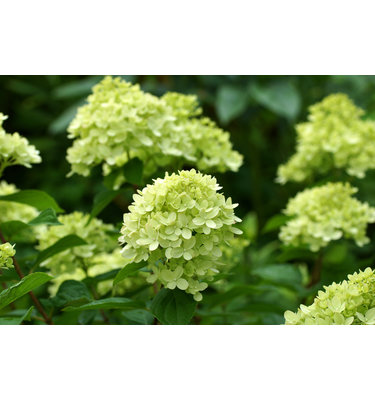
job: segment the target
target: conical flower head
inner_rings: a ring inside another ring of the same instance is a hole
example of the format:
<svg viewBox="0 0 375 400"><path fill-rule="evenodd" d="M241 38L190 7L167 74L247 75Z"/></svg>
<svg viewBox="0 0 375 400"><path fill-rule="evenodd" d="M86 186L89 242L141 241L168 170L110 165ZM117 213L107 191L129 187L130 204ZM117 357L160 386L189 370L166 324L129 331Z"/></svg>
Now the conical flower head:
<svg viewBox="0 0 375 400"><path fill-rule="evenodd" d="M320 102L310 107L309 111L308 122L296 125L297 137L296 152L287 163L279 167L277 181L283 184L288 181L303 181L318 174L326 174L335 168L343 169L350 175L363 178L367 170L375 168L375 121L361 119L365 112L359 108L344 94L334 94L327 97Z"/></svg>
<svg viewBox="0 0 375 400"><path fill-rule="evenodd" d="M375 272L370 268L365 269L367 270L347 276L349 278L338 284L334 283L324 287L324 291L319 291L312 305L308 306L301 305L299 309L296 313L288 310L284 315L287 325L342 325L346 324L367 325L375 325Z"/></svg>
<svg viewBox="0 0 375 400"><path fill-rule="evenodd" d="M68 149L67 159L71 165L71 172L87 176L95 165L103 164L103 174L108 175L112 170L121 166L131 159L137 157L143 161L145 175L150 175L159 167L187 163L200 169L224 172L228 170L237 171L242 163L242 156L232 149L229 135L207 118L199 118L202 112L195 96L175 93L168 93L160 98L142 91L138 85L133 85L118 78L107 77L93 88L93 94L88 97L88 104L80 108L76 116L68 128L69 137L74 139L72 147Z"/></svg>
<svg viewBox="0 0 375 400"><path fill-rule="evenodd" d="M375 221L375 208L370 207L367 203L363 203L351 196L358 191L348 183L329 183L322 186L304 190L291 199L290 199L284 212L287 215L293 217L281 229L279 237L285 244L297 247L300 246L308 246L311 251L317 251L326 246L332 241L342 238L353 239L359 247L369 242L366 232L367 224Z"/></svg>
<svg viewBox="0 0 375 400"><path fill-rule="evenodd" d="M241 220L236 217L233 210L238 204L232 204L231 198L225 199L224 195L217 192L222 188L217 183L216 179L208 175L203 175L193 169L170 175L166 174L164 179L156 179L153 185L149 185L133 196L134 202L129 208L129 213L124 214L124 220L121 232L120 242L124 244L123 255L131 262L148 261L153 273L149 279L150 283L158 280L165 286L170 289L178 288L194 295L196 300L200 300L203 296L199 293L207 287L206 281L210 280L220 269L221 244L230 242L234 235L243 233L232 225Z"/></svg>

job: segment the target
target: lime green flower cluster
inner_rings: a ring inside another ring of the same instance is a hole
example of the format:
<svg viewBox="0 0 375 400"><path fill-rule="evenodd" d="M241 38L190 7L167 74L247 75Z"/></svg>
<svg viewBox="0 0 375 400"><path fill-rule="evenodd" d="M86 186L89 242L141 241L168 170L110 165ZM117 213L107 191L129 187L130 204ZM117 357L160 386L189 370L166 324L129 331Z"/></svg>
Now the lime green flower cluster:
<svg viewBox="0 0 375 400"><path fill-rule="evenodd" d="M242 163L242 156L232 149L229 134L216 126L210 119L200 117L202 112L198 105L196 96L168 93L160 98L143 92L138 85L133 85L118 78L107 77L93 88L93 94L88 97L88 104L81 107L68 129L69 138L75 139L71 148L68 149L67 159L71 165L71 174L75 173L88 176L92 167L103 163L103 172L106 176L114 169L122 166L130 159L137 157L143 161L145 175L149 176L159 167L173 166L185 163L196 165L199 169L223 172L227 170L237 171Z"/></svg>
<svg viewBox="0 0 375 400"><path fill-rule="evenodd" d="M337 240L343 237L353 239L359 247L369 242L366 233L367 224L375 221L375 208L370 207L367 203L362 203L351 196L358 191L347 183L337 183L328 183L323 186L305 190L297 194L294 198L290 199L284 212L286 215L294 217L282 227L279 236L280 240L286 244L298 247L306 245L313 251L317 251L321 248L327 246L330 241Z"/></svg>
<svg viewBox="0 0 375 400"><path fill-rule="evenodd" d="M1 211L0 216L0 223L8 221L18 220L26 223L35 218L38 214L37 210L33 207L26 205L18 203L11 202L0 200ZM14 184L9 184L4 181L0 181L0 195L3 196L15 193L19 191Z"/></svg>
<svg viewBox="0 0 375 400"><path fill-rule="evenodd" d="M207 288L207 281L218 272L219 260L222 255L221 247L222 243L229 243L235 235L243 233L232 225L242 220L235 216L233 210L238 204L232 204L231 198L225 199L224 195L217 193L221 188L217 183L216 179L208 175L203 175L193 169L170 175L166 174L164 179L156 179L153 185L149 185L133 196L134 202L129 208L129 213L124 214L124 220L121 232L120 242L124 244L123 255L132 262L148 261L153 274L147 280L152 283L158 280L169 289L177 288L193 295L196 301L203 299L201 292Z"/></svg>
<svg viewBox="0 0 375 400"><path fill-rule="evenodd" d="M78 246L57 254L45 261L42 265L50 269L53 276L57 277L52 282L53 284L50 289L51 293L56 293L59 285L65 280L70 279L81 280L87 276L87 271L92 262L92 258L101 253L107 253L112 251L116 246L116 239L112 238L107 232L115 228L109 224L104 224L101 220L94 218L88 223L89 216L79 212L73 212L75 213L59 216L58 219L63 225L49 226L44 226L42 230L38 231L37 236L39 242L37 246L38 250L43 250L52 245L60 239L68 235L73 234L77 235L87 242L87 245Z"/></svg>
<svg viewBox="0 0 375 400"><path fill-rule="evenodd" d="M286 324L291 325L348 325L352 324L361 325L375 325L375 271L368 267L365 271L353 274L348 276L348 280L345 280L339 284L334 283L328 286L324 287L325 291L319 291L317 296L311 306L307 306L301 305L297 313L286 311L284 315Z"/></svg>
<svg viewBox="0 0 375 400"><path fill-rule="evenodd" d="M0 245L0 269L3 268L9 268L13 266L13 262L12 258L15 254L16 253L12 245L8 242L5 243Z"/></svg>
<svg viewBox="0 0 375 400"><path fill-rule="evenodd" d="M301 182L317 174L325 174L336 168L343 169L350 175L363 178L367 170L375 168L375 122L362 119L364 112L359 108L344 94L334 94L327 97L320 102L310 107L308 122L296 125L297 137L296 152L285 165L279 167L277 181L282 184L291 181Z"/></svg>
<svg viewBox="0 0 375 400"><path fill-rule="evenodd" d="M17 133L10 134L5 131L3 127L3 121L8 118L4 114L0 113L0 177L4 169L9 166L16 165L22 165L29 168L34 163L41 163L41 158L39 152L34 146L29 144L28 140Z"/></svg>

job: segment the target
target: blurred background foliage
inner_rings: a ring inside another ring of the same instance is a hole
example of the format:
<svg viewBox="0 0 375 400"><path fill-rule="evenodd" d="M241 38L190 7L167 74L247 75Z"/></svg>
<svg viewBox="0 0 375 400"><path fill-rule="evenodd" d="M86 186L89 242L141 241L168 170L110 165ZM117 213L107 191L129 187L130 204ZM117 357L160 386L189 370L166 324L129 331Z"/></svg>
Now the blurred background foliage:
<svg viewBox="0 0 375 400"><path fill-rule="evenodd" d="M244 219L243 228L246 237L251 243L243 253L239 252L235 268L220 276L221 284L216 284L207 290L195 318L201 323L283 323L283 312L288 309L295 310L302 301L308 302L320 286L344 279L347 274L365 266L373 266L374 245L370 244L361 249L346 241L337 242L326 249L323 264L322 281L314 287L306 288L315 255L303 249L283 249L277 238L280 219L272 217L281 213L289 198L304 188L303 184L278 185L274 182L278 165L285 162L294 151L295 141L294 124L306 119L308 106L320 100L328 94L340 92L348 94L357 105L365 109L368 117L375 118L375 76L122 76L127 80L141 85L142 89L157 95L172 91L197 95L206 115L230 132L234 147L244 155L244 164L238 173L216 174L225 194L240 204L237 214ZM3 178L23 189L40 189L50 193L67 212L78 210L90 212L94 197L103 187L99 168L88 178L77 176L66 178L69 168L65 155L71 141L67 137L66 129L79 106L83 104L93 85L101 80L103 76L0 76L0 111L10 116L4 125L7 132L19 132L40 150L43 162L30 169L15 167L7 169ZM368 173L366 179L354 182L360 189L359 197L375 206L375 173ZM106 221L120 223L123 212L113 203L99 216ZM374 244L374 229L368 233Z"/></svg>

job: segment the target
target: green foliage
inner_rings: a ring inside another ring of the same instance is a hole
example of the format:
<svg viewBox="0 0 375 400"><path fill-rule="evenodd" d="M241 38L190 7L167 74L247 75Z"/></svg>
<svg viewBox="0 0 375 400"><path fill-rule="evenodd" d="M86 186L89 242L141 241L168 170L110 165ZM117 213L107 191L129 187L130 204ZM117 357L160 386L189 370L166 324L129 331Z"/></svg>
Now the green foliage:
<svg viewBox="0 0 375 400"><path fill-rule="evenodd" d="M36 272L26 276L17 283L4 290L0 294L0 309L5 307L19 298L23 296L27 293L42 285L52 279L50 275L40 272Z"/></svg>
<svg viewBox="0 0 375 400"><path fill-rule="evenodd" d="M50 208L57 212L61 212L65 211L61 209L53 198L46 193L42 191L36 190L22 190L12 194L0 196L0 200L10 202L14 202L28 205L36 208L39 210L45 210Z"/></svg>
<svg viewBox="0 0 375 400"><path fill-rule="evenodd" d="M52 245L43 250L39 252L34 264L34 266L38 266L39 264L53 256L66 250L78 246L86 245L87 243L81 238L76 235L69 235L62 238Z"/></svg>
<svg viewBox="0 0 375 400"><path fill-rule="evenodd" d="M74 311L95 310L117 309L126 310L130 310L142 308L143 306L142 302L132 300L124 297L120 298L113 297L111 298L107 298L98 300L94 300L83 305L79 306L69 306L64 309L66 311Z"/></svg>
<svg viewBox="0 0 375 400"><path fill-rule="evenodd" d="M0 230L7 247L18 251L15 256L25 277L21 280L7 252L0 274L1 324L283 324L285 310L288 323L341 323L374 324L372 282L362 285L360 291L333 284L375 263L375 233L372 212L375 205L373 141L375 106L375 81L373 77L339 76L134 76L117 78L64 76L4 77L0 78L0 112L11 116L4 124L8 132L21 132L26 141L15 139L14 150L20 164L4 169L0 189ZM170 187L159 182L193 167L213 176L222 187L212 195L209 182L198 180L182 186ZM243 237L220 235L222 221L241 229ZM243 221L224 214L229 196L239 205L235 212ZM342 190L325 191L325 187L358 187L357 196L342 196ZM136 250L136 260L128 247L122 252L118 240L124 213L126 228L122 228L122 241ZM24 296L31 289L38 298L45 315L29 296ZM10 140L0 140L0 164ZM30 162L22 159L19 149L25 145ZM223 196L225 202L216 205L216 196ZM78 174L68 178L69 168ZM36 277L44 277L39 283L31 281ZM38 150L44 162L38 163Z"/></svg>
<svg viewBox="0 0 375 400"><path fill-rule="evenodd" d="M191 295L187 294L180 290L176 290L162 289L154 298L151 304L151 310L154 315L162 324L169 325L181 325L188 324L192 319L196 307L196 303Z"/></svg>

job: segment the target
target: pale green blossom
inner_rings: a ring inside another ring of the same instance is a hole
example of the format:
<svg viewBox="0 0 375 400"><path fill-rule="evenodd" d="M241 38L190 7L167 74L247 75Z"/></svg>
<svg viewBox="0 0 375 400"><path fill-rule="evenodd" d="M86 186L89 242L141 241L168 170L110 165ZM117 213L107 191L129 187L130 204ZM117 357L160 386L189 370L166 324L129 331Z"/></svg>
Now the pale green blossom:
<svg viewBox="0 0 375 400"><path fill-rule="evenodd" d="M64 281L70 279L81 280L87 276L87 271L94 257L99 254L113 251L117 244L116 240L107 233L115 228L112 225L103 223L100 219L94 218L88 223L89 216L80 212L75 212L71 214L62 215L57 218L62 225L50 226L45 226L36 234L39 242L37 246L38 250L43 250L52 245L67 235L75 234L87 242L87 245L83 245L71 248L55 255L43 262L42 265L51 270L51 274L55 277L50 288L52 294L56 293L59 285Z"/></svg>
<svg viewBox="0 0 375 400"><path fill-rule="evenodd" d="M317 296L314 300L313 304L309 306L301 305L298 312L286 311L284 315L287 325L349 325L353 324L360 325L375 325L375 273L371 268L367 268L365 271L348 275L348 279L338 284L334 283L324 287L325 291L319 291Z"/></svg>
<svg viewBox="0 0 375 400"><path fill-rule="evenodd" d="M235 234L243 233L232 225L242 220L235 216L233 210L238 204L232 204L231 198L225 199L224 195L217 192L222 188L217 183L216 179L208 175L203 175L193 169L189 171L182 171L177 174L166 174L164 179L159 178L133 196L134 202L129 208L129 213L124 214L124 220L121 232L120 242L124 244L123 255L132 262L148 261L152 274L147 280L152 283L158 280L169 289L177 288L193 295L197 301L202 299L201 291L207 289L207 282L220 270L222 252L221 247L223 243L229 244Z"/></svg>
<svg viewBox="0 0 375 400"><path fill-rule="evenodd" d="M8 242L5 243L0 245L0 271L2 267L3 268L9 268L13 266L13 262L12 258L15 255L16 251L14 250L14 246L13 246Z"/></svg>
<svg viewBox="0 0 375 400"><path fill-rule="evenodd" d="M350 175L363 178L367 170L375 168L375 122L370 120L363 120L364 111L359 108L344 94L334 94L328 96L320 102L309 108L308 122L296 125L297 138L296 152L287 163L279 167L277 181L283 184L288 181L303 181L318 174L326 174L335 169L343 169Z"/></svg>
<svg viewBox="0 0 375 400"><path fill-rule="evenodd" d="M363 203L351 196L358 191L347 183L328 183L323 186L307 189L297 194L294 198L290 199L283 214L293 217L281 229L279 237L284 244L298 247L307 245L311 251L317 251L321 248L326 246L332 241L342 238L353 239L359 247L369 242L366 232L367 224L375 221L375 208L370 207L367 203Z"/></svg>
<svg viewBox="0 0 375 400"><path fill-rule="evenodd" d="M87 176L95 165L102 164L104 176L123 165L130 159L137 157L143 161L145 175L149 176L159 167L175 166L185 164L193 165L202 170L223 172L227 170L237 171L242 163L242 156L232 149L229 134L218 127L210 119L201 117L202 111L199 107L196 96L173 93L168 93L160 98L141 91L139 85L133 85L118 78L107 77L93 88L93 93L88 98L88 104L79 109L76 116L68 128L69 138L74 139L72 147L68 149L67 159L71 165L71 172Z"/></svg>
<svg viewBox="0 0 375 400"><path fill-rule="evenodd" d="M3 127L3 121L8 118L4 114L0 113L0 178L3 171L6 167L14 165L22 165L26 167L31 167L32 164L41 162L41 157L39 156L39 152L34 146L29 144L28 140L17 133L10 134L5 131Z"/></svg>

